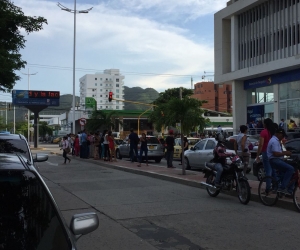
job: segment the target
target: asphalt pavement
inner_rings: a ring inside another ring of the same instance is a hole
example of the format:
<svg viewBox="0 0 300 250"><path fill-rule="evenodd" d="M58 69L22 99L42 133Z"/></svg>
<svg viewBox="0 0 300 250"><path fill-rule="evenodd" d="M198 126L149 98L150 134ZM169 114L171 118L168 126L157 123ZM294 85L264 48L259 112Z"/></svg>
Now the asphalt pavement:
<svg viewBox="0 0 300 250"><path fill-rule="evenodd" d="M95 211L100 221L98 229L78 240L78 250L162 250L169 249L184 250L245 249L249 250L266 249L278 250L298 248L300 241L298 236L299 214L294 210L285 210L277 206L267 207L258 202L250 202L246 206L241 204L234 191L231 196L223 193L214 198L209 196L198 184L204 174L197 171L187 171L187 175L182 176L180 169L167 169L163 164L150 163L150 166L138 168L136 163L132 163L127 160L121 160L111 163L89 159L71 158L71 162L63 165L63 159L56 144L53 149L46 148L32 151L36 152L43 152L49 154L49 161L38 163L40 173L51 191L67 223L69 222L73 214Z"/></svg>
<svg viewBox="0 0 300 250"><path fill-rule="evenodd" d="M150 162L148 165L142 164L142 167L138 167L136 162L133 163L127 159L117 160L117 162L109 162L101 160L94 160L93 158L87 159L83 159L69 155L70 157L82 162L87 162L103 166L108 168L115 169L132 173L169 181L190 186L204 189L207 188L200 184L206 181L203 172L199 171L186 170L184 175L178 161L174 165L178 167L174 168L166 168L166 161L162 158L162 163L158 164L154 162ZM57 144L40 144L38 149L32 148L33 153L36 151L58 155L62 155L62 152ZM258 187L259 183L254 175L252 173L247 176L251 189L251 201L261 202L258 195ZM275 206L291 210L296 210L292 200L293 199L283 198L278 200ZM228 195L237 196L236 191L232 191L228 192L222 192Z"/></svg>

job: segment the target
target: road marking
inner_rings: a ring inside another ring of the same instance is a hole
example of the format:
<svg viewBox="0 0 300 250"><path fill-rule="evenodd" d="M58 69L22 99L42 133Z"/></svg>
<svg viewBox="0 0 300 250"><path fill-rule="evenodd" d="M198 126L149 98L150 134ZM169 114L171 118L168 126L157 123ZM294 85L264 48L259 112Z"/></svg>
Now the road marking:
<svg viewBox="0 0 300 250"><path fill-rule="evenodd" d="M45 161L47 164L55 166L58 166L58 163L52 163L48 161Z"/></svg>

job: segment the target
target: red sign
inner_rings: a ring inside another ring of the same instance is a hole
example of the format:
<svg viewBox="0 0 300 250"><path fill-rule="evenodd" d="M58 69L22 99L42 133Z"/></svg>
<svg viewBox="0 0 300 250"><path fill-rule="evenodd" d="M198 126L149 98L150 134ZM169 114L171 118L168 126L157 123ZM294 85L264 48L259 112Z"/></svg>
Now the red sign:
<svg viewBox="0 0 300 250"><path fill-rule="evenodd" d="M48 98L55 99L59 99L60 97L60 92L58 91L28 91L28 98L45 98L50 99Z"/></svg>

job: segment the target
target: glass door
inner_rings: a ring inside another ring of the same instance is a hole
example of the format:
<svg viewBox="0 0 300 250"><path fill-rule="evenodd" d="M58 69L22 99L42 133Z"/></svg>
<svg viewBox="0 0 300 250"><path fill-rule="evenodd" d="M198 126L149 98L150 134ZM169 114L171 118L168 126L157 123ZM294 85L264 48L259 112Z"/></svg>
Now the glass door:
<svg viewBox="0 0 300 250"><path fill-rule="evenodd" d="M287 131L287 129L286 125L288 121L287 120L287 105L286 101L281 101L280 104L280 115L279 119L282 120L280 119L284 119L285 122L284 127L285 131ZM280 122L279 120L279 122L278 125Z"/></svg>

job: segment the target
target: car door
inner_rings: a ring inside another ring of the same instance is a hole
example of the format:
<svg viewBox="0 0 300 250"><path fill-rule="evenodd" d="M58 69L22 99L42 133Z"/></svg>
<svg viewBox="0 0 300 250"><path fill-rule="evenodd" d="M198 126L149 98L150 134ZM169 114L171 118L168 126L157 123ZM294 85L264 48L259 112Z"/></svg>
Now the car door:
<svg viewBox="0 0 300 250"><path fill-rule="evenodd" d="M207 139L206 139L199 141L193 148L190 152L189 158L188 156L190 166L193 167L197 168L199 167L198 165L201 151L202 151L206 143Z"/></svg>
<svg viewBox="0 0 300 250"><path fill-rule="evenodd" d="M207 140L207 143L206 143L204 148L201 153L201 158L199 159L200 167L203 168L204 168L204 166L205 162L209 162L213 157L213 151L216 146L216 141L214 140Z"/></svg>
<svg viewBox="0 0 300 250"><path fill-rule="evenodd" d="M300 139L297 139L293 140L286 142L285 146L286 150L291 151L294 157L294 155L297 155L299 158L300 156Z"/></svg>

